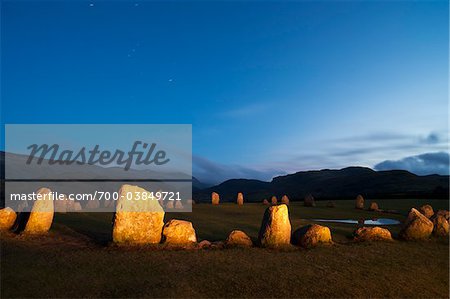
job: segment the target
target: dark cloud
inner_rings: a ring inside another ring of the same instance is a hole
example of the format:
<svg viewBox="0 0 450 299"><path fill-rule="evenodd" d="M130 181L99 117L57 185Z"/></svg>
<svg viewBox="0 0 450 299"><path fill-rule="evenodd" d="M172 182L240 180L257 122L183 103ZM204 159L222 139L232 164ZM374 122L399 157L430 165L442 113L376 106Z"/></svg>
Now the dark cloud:
<svg viewBox="0 0 450 299"><path fill-rule="evenodd" d="M445 152L439 152L435 153L425 153L420 155L414 156L406 157L400 160L387 160L380 163L374 166L374 170L390 170L397 169L406 170L419 175L439 174L444 175L449 175L449 165L450 155Z"/></svg>
<svg viewBox="0 0 450 299"><path fill-rule="evenodd" d="M217 163L205 158L193 155L193 176L203 183L214 184L220 183L226 180L231 179L243 178L267 181L271 180L275 175L287 174L283 171L274 169L260 170L234 165L225 165Z"/></svg>
<svg viewBox="0 0 450 299"><path fill-rule="evenodd" d="M421 141L424 143L429 144L435 144L440 142L440 138L438 134L434 133L431 133Z"/></svg>

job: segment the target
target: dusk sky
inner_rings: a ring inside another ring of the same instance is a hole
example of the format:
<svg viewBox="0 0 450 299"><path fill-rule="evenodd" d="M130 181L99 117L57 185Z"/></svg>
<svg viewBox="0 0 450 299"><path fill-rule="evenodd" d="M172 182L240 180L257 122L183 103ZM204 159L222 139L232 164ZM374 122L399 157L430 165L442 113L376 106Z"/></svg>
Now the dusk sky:
<svg viewBox="0 0 450 299"><path fill-rule="evenodd" d="M203 2L61 1L2 1L1 14L1 125L12 123L192 124L193 140L193 173L202 181L216 182L229 178L255 178L269 180L275 175L313 169L365 166L377 169L407 169L419 174L448 174L448 130L449 12L448 1L351 1L229 2L207 1Z"/></svg>

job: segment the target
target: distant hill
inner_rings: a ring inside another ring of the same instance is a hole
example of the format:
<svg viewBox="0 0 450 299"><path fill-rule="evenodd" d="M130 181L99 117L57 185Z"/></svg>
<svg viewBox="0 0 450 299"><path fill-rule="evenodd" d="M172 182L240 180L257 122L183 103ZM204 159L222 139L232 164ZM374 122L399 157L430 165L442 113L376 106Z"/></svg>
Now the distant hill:
<svg viewBox="0 0 450 299"><path fill-rule="evenodd" d="M328 169L316 171L307 171L276 177L270 182L265 182L256 180L238 179L229 180L215 186L194 192L194 198L201 201L209 201L211 192L219 192L222 201L234 201L238 192L243 192L246 200L260 202L265 198L269 199L273 195L280 197L285 194L292 200L302 200L309 193L319 199L330 199L353 198L360 194L369 198L439 198L448 199L449 189L449 176L434 175L418 176L407 171L400 170L384 171L375 171L369 168L359 167L350 167L338 170L332 170Z"/></svg>

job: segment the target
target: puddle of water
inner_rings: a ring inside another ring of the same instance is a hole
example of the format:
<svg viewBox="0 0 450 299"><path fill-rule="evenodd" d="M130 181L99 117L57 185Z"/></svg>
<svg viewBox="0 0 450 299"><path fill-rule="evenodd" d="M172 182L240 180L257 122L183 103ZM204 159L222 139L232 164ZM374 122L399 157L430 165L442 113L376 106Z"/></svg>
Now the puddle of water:
<svg viewBox="0 0 450 299"><path fill-rule="evenodd" d="M364 220L364 226L365 225L396 225L400 224L400 221L394 219L384 218L378 218L380 219L368 220ZM349 219L311 219L312 221L323 222L345 223L350 224L359 224L357 223L363 224L362 222L363 220L357 221L359 220Z"/></svg>

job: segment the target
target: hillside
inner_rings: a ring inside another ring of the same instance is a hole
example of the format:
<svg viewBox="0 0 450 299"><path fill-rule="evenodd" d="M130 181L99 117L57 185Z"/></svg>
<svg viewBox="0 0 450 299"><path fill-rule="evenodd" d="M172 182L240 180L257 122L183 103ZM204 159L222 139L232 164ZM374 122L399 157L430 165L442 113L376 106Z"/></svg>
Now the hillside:
<svg viewBox="0 0 450 299"><path fill-rule="evenodd" d="M369 168L359 167L350 167L338 170L331 170L307 171L276 177L270 182L265 182L254 180L236 179L226 181L218 185L195 192L193 197L201 201L209 201L210 193L214 191L220 193L222 201L234 201L237 192L243 192L247 201L260 201L264 198L269 198L273 195L280 197L285 194L292 200L302 200L309 192L319 199L329 199L352 198L359 194L369 198L448 198L449 186L449 176L434 175L424 176L418 176L407 171L398 170L386 171L375 171Z"/></svg>

